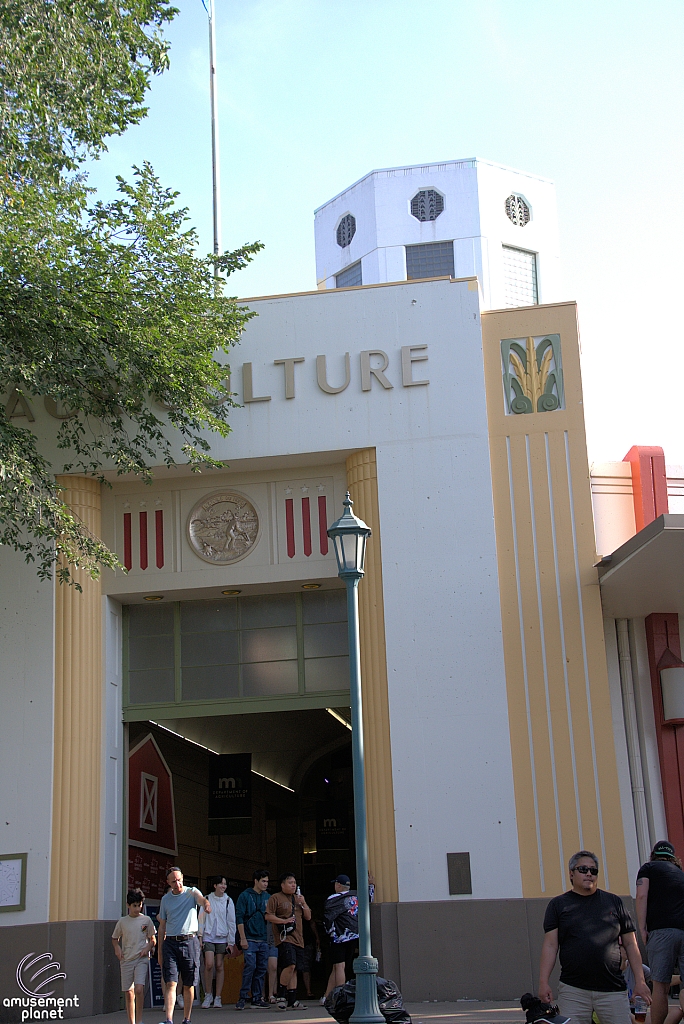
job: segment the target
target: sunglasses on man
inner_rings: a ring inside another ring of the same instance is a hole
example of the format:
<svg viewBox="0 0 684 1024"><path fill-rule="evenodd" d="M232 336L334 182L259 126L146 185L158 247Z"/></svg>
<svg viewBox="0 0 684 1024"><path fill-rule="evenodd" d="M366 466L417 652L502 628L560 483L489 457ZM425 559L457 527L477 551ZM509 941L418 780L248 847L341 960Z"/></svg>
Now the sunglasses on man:
<svg viewBox="0 0 684 1024"><path fill-rule="evenodd" d="M574 870L582 874L590 874L593 876L597 876L600 870L596 867L584 865L579 865Z"/></svg>

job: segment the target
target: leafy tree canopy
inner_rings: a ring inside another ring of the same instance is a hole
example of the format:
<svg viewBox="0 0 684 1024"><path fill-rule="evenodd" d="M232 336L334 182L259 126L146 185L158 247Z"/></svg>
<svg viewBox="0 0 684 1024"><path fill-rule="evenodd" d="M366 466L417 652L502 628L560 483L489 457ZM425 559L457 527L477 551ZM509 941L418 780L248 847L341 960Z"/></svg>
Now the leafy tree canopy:
<svg viewBox="0 0 684 1024"><path fill-rule="evenodd" d="M103 150L107 136L122 133L128 125L139 122L147 112L143 102L152 75L168 67L168 44L160 32L165 22L170 21L178 11L166 0L130 0L129 4L106 0L5 0L0 6L0 157L6 171L29 176L55 176L64 170L75 170L85 155Z"/></svg>
<svg viewBox="0 0 684 1024"><path fill-rule="evenodd" d="M227 434L232 398L226 388L225 354L236 341L251 314L223 294L214 273L228 274L244 266L262 246L257 242L216 258L198 256L196 232L189 227L187 211L176 206L177 194L163 187L148 164L135 168L132 182L117 177L119 198L111 203L95 202L79 169L86 157L104 149L107 137L145 116L142 102L151 75L167 66L167 45L158 30L176 11L163 0L134 0L126 5L104 0L10 0L0 11L0 106L2 175L0 205L0 378L9 397L6 416L0 416L0 541L36 561L40 577L50 577L56 564L61 581L73 580L68 566L83 566L95 577L101 565L116 566L116 557L66 508L54 472L80 471L102 478L103 466L150 479L150 463L174 463L169 427L181 438L183 457L194 467L213 463L207 433ZM39 397L62 411L55 443L65 452L63 464L51 465L36 434L11 414Z"/></svg>

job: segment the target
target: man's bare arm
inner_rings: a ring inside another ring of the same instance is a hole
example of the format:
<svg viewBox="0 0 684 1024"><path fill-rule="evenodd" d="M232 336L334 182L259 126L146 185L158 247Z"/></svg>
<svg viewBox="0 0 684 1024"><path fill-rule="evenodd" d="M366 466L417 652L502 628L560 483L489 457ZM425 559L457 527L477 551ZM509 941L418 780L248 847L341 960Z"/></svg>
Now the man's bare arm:
<svg viewBox="0 0 684 1024"><path fill-rule="evenodd" d="M211 913L211 903L198 889L194 888L193 892L196 903L204 909L205 913Z"/></svg>
<svg viewBox="0 0 684 1024"><path fill-rule="evenodd" d="M540 967L538 996L544 1002L549 1003L553 1001L553 994L550 984L550 975L555 965L557 957L559 944L558 937L558 929L553 929L546 932L543 942L540 960Z"/></svg>
<svg viewBox="0 0 684 1024"><path fill-rule="evenodd" d="M644 999L647 1005L651 1005L651 996L650 991L644 979L641 955L638 945L635 932L628 932L622 935L622 943L635 979L634 993Z"/></svg>
<svg viewBox="0 0 684 1024"><path fill-rule="evenodd" d="M157 955L159 963L161 964L163 959L162 952L166 929L166 920L158 920L158 934Z"/></svg>
<svg viewBox="0 0 684 1024"><path fill-rule="evenodd" d="M647 938L647 928L646 924L647 912L647 903L649 888L649 878L642 877L638 879L636 884L637 890L635 904L636 913L639 930L642 938L645 944Z"/></svg>

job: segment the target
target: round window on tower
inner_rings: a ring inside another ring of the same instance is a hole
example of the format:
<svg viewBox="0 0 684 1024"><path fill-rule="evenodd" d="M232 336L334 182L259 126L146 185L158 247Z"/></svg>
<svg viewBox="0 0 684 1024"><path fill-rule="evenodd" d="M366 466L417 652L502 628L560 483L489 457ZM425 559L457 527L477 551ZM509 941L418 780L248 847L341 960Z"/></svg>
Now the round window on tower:
<svg viewBox="0 0 684 1024"><path fill-rule="evenodd" d="M422 190L415 194L411 201L410 207L411 213L415 218L422 222L431 221L435 221L444 209L444 196L436 190L430 189L428 190Z"/></svg>
<svg viewBox="0 0 684 1024"><path fill-rule="evenodd" d="M505 200L505 207L506 215L514 225L522 227L529 223L531 216L529 207L525 200L519 195L512 194Z"/></svg>
<svg viewBox="0 0 684 1024"><path fill-rule="evenodd" d="M342 217L337 227L336 236L337 243L340 247L345 248L349 246L353 238L356 231L356 221L353 215L348 213Z"/></svg>

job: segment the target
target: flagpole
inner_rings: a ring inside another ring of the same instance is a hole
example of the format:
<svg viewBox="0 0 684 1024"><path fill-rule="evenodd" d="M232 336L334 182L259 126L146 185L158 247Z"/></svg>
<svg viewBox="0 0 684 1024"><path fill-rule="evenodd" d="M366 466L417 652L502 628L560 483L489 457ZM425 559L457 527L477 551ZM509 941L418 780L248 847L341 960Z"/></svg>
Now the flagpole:
<svg viewBox="0 0 684 1024"><path fill-rule="evenodd" d="M210 66L211 133L212 139L212 180L213 202L213 251L215 256L221 255L222 247L220 213L220 175L219 134L217 100L216 67L215 16L214 0L207 0L207 8L209 27ZM219 276L217 271L214 276Z"/></svg>

